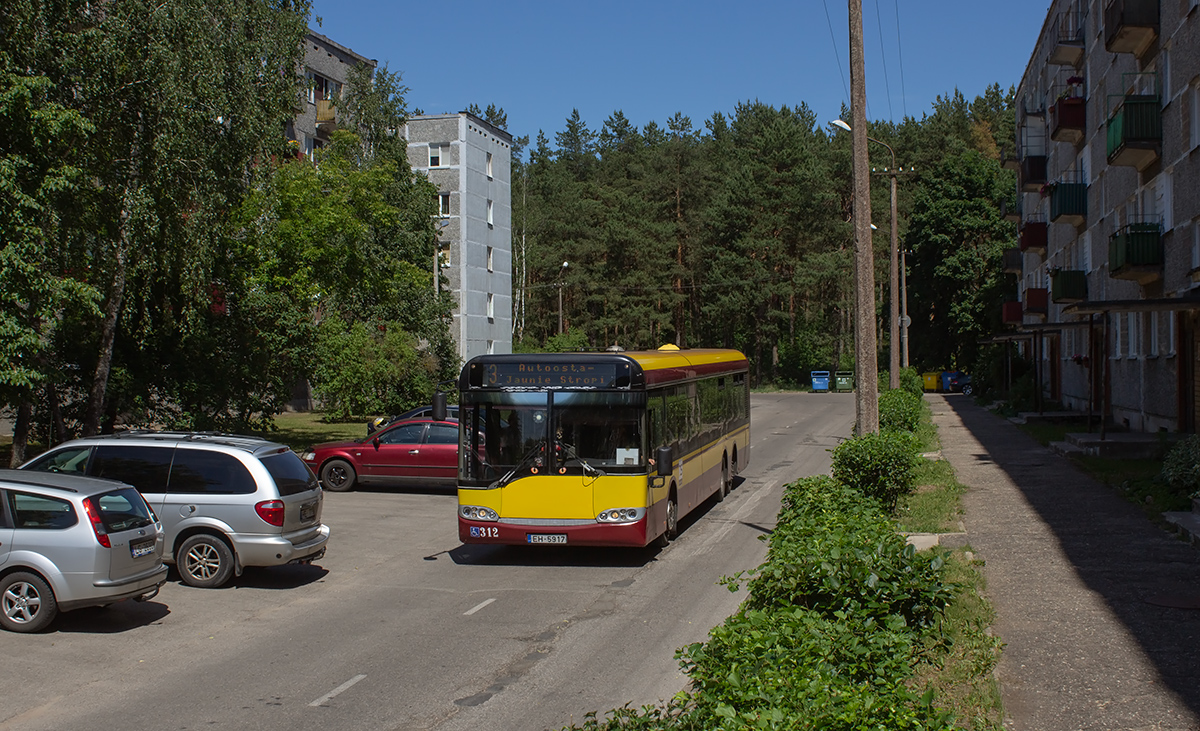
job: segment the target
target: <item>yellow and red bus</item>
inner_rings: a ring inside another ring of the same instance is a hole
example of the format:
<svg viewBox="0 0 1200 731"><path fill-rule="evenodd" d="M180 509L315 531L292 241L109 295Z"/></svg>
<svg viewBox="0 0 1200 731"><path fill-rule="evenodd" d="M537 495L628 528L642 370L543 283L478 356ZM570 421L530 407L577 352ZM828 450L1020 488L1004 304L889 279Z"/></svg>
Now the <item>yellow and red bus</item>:
<svg viewBox="0 0 1200 731"><path fill-rule="evenodd" d="M739 351L708 349L684 350L668 345L656 351L487 355L472 358L460 375L458 512L459 538L465 543L625 546L666 545L676 534L680 518L713 496L722 500L749 459L749 387L747 358Z"/></svg>

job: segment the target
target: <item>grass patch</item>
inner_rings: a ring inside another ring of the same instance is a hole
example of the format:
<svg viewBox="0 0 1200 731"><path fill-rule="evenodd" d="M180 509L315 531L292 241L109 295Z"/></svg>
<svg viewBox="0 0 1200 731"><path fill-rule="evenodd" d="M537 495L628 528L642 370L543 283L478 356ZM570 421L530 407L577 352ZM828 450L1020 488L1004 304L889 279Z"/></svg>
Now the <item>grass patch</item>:
<svg viewBox="0 0 1200 731"><path fill-rule="evenodd" d="M924 664L919 668L916 680L922 688L933 688L940 707L953 712L957 728L984 731L1003 729L1003 709L999 685L993 673L1001 656L1002 644L989 630L995 618L994 610L984 597L986 583L980 569L984 562L976 559L968 548L948 554L946 563L947 577L958 589L945 613L942 626L942 643L930 653L937 661Z"/></svg>
<svg viewBox="0 0 1200 731"><path fill-rule="evenodd" d="M285 444L297 451L318 443L354 439L361 439L367 436L366 426L368 417L342 422L326 421L323 412L286 412L275 416L275 430L267 432L257 432L256 435Z"/></svg>
<svg viewBox="0 0 1200 731"><path fill-rule="evenodd" d="M962 517L961 497L967 488L958 481L948 461L923 459L916 471L914 483L916 487L914 491L904 496L898 501L894 518L900 531L914 533L930 533L957 532L961 530L960 522Z"/></svg>

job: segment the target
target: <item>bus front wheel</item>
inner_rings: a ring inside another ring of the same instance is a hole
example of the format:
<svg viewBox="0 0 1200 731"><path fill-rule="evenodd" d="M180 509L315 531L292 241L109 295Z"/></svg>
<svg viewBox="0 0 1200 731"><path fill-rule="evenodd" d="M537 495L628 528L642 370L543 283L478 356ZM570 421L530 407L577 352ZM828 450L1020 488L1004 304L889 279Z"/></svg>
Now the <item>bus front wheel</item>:
<svg viewBox="0 0 1200 731"><path fill-rule="evenodd" d="M676 496L672 493L668 499L666 507L666 530L656 538L655 545L659 548L665 548L675 537L677 533L678 521L678 512Z"/></svg>

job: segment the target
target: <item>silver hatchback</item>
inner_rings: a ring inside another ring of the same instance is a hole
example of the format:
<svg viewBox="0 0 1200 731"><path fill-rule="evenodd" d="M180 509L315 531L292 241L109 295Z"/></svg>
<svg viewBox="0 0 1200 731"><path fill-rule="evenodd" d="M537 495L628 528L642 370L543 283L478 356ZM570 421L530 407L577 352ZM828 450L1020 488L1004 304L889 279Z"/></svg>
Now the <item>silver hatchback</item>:
<svg viewBox="0 0 1200 731"><path fill-rule="evenodd" d="M191 586L220 587L248 566L266 567L294 563L311 563L324 555L330 529L321 523L323 493L314 475L288 446L253 437L206 433L131 431L67 441L21 466L22 470L83 474L117 480L136 486L163 521L166 544L164 560L177 566L182 580Z"/></svg>
<svg viewBox="0 0 1200 731"><path fill-rule="evenodd" d="M14 632L35 632L48 626L59 612L90 606L102 606L130 598L141 601L154 597L166 579L167 568L163 563L164 539L161 525L141 495L132 486L79 476L0 470L0 626Z"/></svg>

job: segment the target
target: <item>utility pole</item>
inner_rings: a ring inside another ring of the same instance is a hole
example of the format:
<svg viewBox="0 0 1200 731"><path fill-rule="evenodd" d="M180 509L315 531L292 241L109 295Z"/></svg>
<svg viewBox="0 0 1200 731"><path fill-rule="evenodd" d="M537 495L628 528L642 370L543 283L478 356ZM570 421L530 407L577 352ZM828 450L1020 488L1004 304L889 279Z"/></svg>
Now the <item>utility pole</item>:
<svg viewBox="0 0 1200 731"><path fill-rule="evenodd" d="M855 322L856 430L859 435L879 432L877 361L877 342L875 332L873 249L871 234L870 187L868 151L862 9L861 0L848 0L849 9L850 59L850 100L852 123L853 188L854 194L853 215L855 242Z"/></svg>

